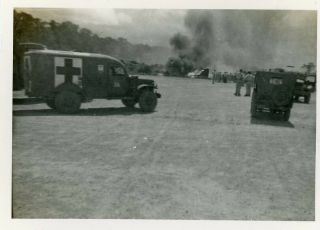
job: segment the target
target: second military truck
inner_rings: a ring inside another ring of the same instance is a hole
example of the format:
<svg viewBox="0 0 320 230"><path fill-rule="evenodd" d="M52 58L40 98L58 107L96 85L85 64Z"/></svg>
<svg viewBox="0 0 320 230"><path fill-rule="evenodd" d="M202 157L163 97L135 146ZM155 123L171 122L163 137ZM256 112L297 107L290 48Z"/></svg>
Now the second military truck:
<svg viewBox="0 0 320 230"><path fill-rule="evenodd" d="M62 113L75 113L79 111L82 102L87 102L93 99L119 99L126 107L134 107L137 103L144 112L153 112L157 104L157 99L161 97L157 91L157 86L153 80L140 79L136 76L129 76L123 63L115 58L107 55L67 51L49 50L44 50L35 50L24 53L24 74L26 95L32 97L40 97L44 99L48 106Z"/></svg>

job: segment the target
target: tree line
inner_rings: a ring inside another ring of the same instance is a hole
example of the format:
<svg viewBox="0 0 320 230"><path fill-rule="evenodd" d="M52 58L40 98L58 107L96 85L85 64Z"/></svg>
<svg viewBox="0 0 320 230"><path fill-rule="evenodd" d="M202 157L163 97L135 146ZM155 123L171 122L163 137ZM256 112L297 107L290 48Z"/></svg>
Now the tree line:
<svg viewBox="0 0 320 230"><path fill-rule="evenodd" d="M59 23L53 20L46 22L27 13L14 11L13 40L14 64L20 65L21 53L19 53L19 43L29 42L40 43L45 45L50 49L76 51L81 52L100 53L113 56L123 61L128 67L130 74L153 74L162 69L162 65L155 64L151 65L146 64L142 61L145 54L155 51L158 47L154 47L144 44L132 44L124 38L101 37L86 28L81 28L77 25L69 21ZM23 88L23 81L21 76L14 76L14 89L19 89ZM15 70L14 68L14 74L18 75Z"/></svg>

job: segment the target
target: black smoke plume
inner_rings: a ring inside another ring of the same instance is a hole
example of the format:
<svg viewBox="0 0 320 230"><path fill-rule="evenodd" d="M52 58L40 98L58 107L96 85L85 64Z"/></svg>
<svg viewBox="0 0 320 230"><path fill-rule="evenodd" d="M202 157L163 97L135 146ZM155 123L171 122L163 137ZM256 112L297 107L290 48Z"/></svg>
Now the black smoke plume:
<svg viewBox="0 0 320 230"><path fill-rule="evenodd" d="M209 67L219 69L224 71L228 70L233 71L243 68L262 68L270 66L277 51L279 41L281 36L283 25L279 25L285 16L287 12L277 11L223 10L189 10L185 17L185 25L188 31L188 35L178 34L174 35L170 40L170 44L178 60L177 63L184 65L186 59L193 69Z"/></svg>

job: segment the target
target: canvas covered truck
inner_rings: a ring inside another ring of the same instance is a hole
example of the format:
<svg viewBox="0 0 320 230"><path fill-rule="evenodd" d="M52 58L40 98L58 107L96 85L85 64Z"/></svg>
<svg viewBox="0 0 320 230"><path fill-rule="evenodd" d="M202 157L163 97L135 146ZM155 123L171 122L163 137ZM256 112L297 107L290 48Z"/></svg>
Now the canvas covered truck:
<svg viewBox="0 0 320 230"><path fill-rule="evenodd" d="M145 79L141 79L136 76L129 76L123 63L115 58L101 54L85 53L68 51L50 50L35 50L24 53L24 69L25 91L27 96L34 97L40 97L44 99L49 107L57 110L62 113L75 113L79 111L82 102L87 102L93 99L116 99L121 100L124 105L128 107L134 107L137 103L144 112L152 112L157 105L157 99L161 97L157 91L157 86L153 80Z"/></svg>
<svg viewBox="0 0 320 230"><path fill-rule="evenodd" d="M254 82L254 86L251 104L251 117L257 117L258 112L268 112L274 115L281 115L284 121L288 121L290 116L291 110L293 103L293 99L295 87L296 77L297 79L297 73L287 72L257 71Z"/></svg>

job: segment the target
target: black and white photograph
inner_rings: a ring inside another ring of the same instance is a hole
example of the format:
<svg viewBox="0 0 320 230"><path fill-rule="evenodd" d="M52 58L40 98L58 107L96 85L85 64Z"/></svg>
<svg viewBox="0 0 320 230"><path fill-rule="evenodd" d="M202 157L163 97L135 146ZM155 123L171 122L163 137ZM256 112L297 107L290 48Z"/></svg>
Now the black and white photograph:
<svg viewBox="0 0 320 230"><path fill-rule="evenodd" d="M12 57L11 94L12 133L11 178L11 215L12 220L31 219L81 219L259 221L316 221L316 142L317 64L317 9L265 9L209 8L91 7L16 7L12 8Z"/></svg>

